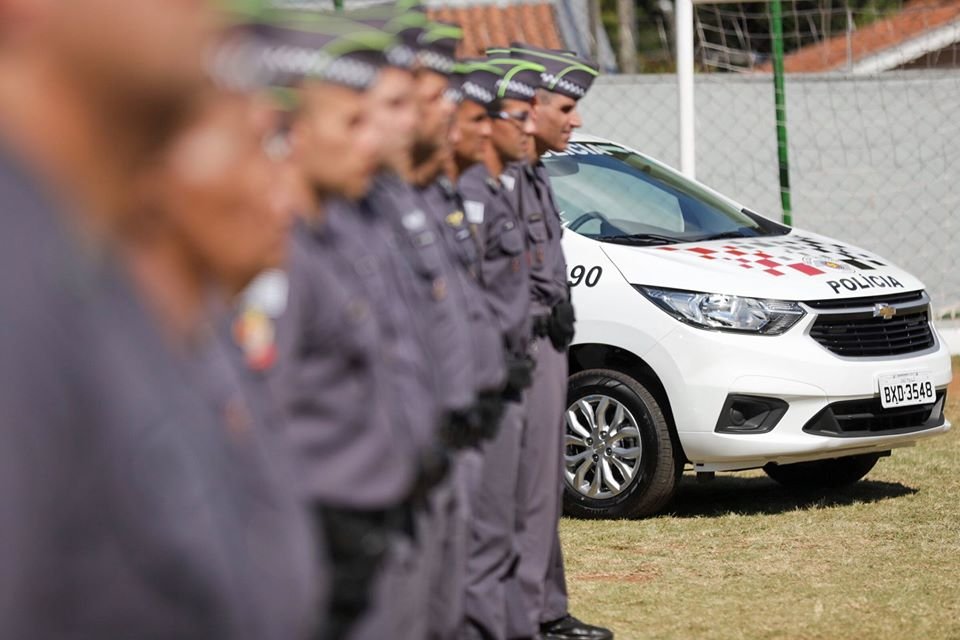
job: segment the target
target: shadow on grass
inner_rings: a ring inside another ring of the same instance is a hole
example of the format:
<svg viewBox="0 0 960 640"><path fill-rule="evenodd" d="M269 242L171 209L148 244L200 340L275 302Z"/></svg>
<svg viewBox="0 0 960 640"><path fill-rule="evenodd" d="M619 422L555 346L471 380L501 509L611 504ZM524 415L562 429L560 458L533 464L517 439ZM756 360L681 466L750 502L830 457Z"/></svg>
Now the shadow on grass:
<svg viewBox="0 0 960 640"><path fill-rule="evenodd" d="M664 511L664 515L684 518L717 516L732 513L747 515L776 514L797 510L849 505L857 503L871 503L916 494L917 490L900 483L877 481L866 479L841 489L806 491L788 489L765 477L718 477L710 481L700 482L691 477L685 476L670 506Z"/></svg>

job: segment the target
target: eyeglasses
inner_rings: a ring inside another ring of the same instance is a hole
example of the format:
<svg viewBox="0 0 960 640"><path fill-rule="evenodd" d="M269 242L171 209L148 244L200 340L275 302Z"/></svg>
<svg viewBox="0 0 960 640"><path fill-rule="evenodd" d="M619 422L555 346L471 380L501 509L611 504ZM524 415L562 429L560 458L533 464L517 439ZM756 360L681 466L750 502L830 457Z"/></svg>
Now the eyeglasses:
<svg viewBox="0 0 960 640"><path fill-rule="evenodd" d="M505 111L492 111L488 113L491 118L503 120L509 120L521 124L525 124L532 116L532 111L515 111L511 112Z"/></svg>

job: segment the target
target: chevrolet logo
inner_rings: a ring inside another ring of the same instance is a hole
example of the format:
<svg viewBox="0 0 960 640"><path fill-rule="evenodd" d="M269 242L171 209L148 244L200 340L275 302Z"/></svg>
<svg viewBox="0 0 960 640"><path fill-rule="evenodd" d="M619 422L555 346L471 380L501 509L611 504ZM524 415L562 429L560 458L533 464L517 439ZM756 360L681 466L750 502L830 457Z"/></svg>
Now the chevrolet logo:
<svg viewBox="0 0 960 640"><path fill-rule="evenodd" d="M897 309L885 303L875 304L873 311L873 317L880 317L885 320L889 320L897 315Z"/></svg>

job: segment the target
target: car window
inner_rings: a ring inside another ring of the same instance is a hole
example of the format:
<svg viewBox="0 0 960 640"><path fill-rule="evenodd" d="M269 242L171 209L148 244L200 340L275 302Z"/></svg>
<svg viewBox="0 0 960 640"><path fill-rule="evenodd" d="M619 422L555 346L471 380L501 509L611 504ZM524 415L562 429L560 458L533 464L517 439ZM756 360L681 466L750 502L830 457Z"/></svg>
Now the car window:
<svg viewBox="0 0 960 640"><path fill-rule="evenodd" d="M788 228L736 207L675 171L617 145L592 143L571 145L572 149L565 154L547 154L544 159L564 222L570 229L591 238L608 241L634 241L664 244L722 237L780 235L789 232Z"/></svg>

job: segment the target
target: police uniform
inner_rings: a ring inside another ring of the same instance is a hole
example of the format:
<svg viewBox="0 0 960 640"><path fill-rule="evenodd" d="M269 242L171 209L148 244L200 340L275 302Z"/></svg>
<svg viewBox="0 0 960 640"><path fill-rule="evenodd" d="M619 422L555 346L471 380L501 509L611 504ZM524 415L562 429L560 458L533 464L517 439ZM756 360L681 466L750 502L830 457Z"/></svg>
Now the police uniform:
<svg viewBox="0 0 960 640"><path fill-rule="evenodd" d="M373 620L385 614L370 592L383 565L391 561L389 555L398 531L406 527L405 508L415 481L416 465L413 450L403 446L410 438L397 421L387 366L387 344L375 316L376 310L354 264L343 261L337 250L336 236L329 230L298 221L294 229L288 263L289 295L287 308L277 325L278 355L275 387L287 413L286 434L300 460L300 473L307 495L324 516L336 584L329 637L347 637L348 630L369 604L365 617Z"/></svg>
<svg viewBox="0 0 960 640"><path fill-rule="evenodd" d="M234 504L244 532L244 549L258 559L248 579L269 597L257 596L266 603L283 601L276 594L293 593L295 605L308 609L316 619L315 628L320 626L318 605L325 604L328 591L324 533L308 526L308 504L296 477L296 462L282 438L277 408L263 378L247 367L239 350L229 336L229 328L223 322L215 322L197 338L187 366L197 390L202 393L226 435L228 461L235 469L234 478L237 485L234 497ZM294 638L303 636L303 629L279 626L288 615L289 605L272 612L272 620L251 635L270 638L273 634ZM320 568L317 593L311 599L297 603L296 594L303 592L302 580L316 568ZM297 563L284 567L285 557L293 555ZM302 525L292 528L283 523L302 521ZM215 318L228 319L227 313L216 313Z"/></svg>
<svg viewBox="0 0 960 640"><path fill-rule="evenodd" d="M413 268L398 246L401 241L391 220L392 209L374 209L369 206L338 201L327 208L327 230L330 236L330 251L371 303L374 320L383 338L384 357L381 365L385 380L385 396L389 403L396 434L390 446L417 461L417 468L411 516L402 539L396 540L397 550L387 567L383 582L398 586L390 597L389 608L378 617L372 616L361 637L375 637L380 626L396 626L401 637L419 638L426 635L427 584L425 546L416 534L423 529L420 520L428 497L444 479L449 469L449 453L440 438L440 427L444 414L437 391L437 377L424 344L423 322L417 319L409 296L418 289L417 281L424 279Z"/></svg>
<svg viewBox="0 0 960 640"><path fill-rule="evenodd" d="M524 463L518 482L520 560L517 577L530 621L540 628L546 638L584 637L589 638L612 638L609 631L580 622L568 614L566 585L558 529L562 509L564 433L568 371L567 348L573 337L573 312L566 276L566 265L561 244L562 224L543 162L532 164L516 163L506 173L519 182L520 211L527 234L531 257L531 306L533 333L531 351L536 361L532 385L527 391L525 409L526 437L523 444ZM509 50L509 56L542 64L541 88L579 100L585 95L597 73L597 68L568 52L551 51L514 43Z"/></svg>
<svg viewBox="0 0 960 640"><path fill-rule="evenodd" d="M354 234L362 244L364 231L340 226L334 203L325 203L326 224L298 221L292 235L288 267L290 300L277 325L277 362L274 381L287 417L286 435L299 460L304 487L325 532L335 584L325 638L374 638L388 634L391 605L382 595L383 578L396 559L404 533L411 528L409 504L420 470L415 437L419 434L404 417L418 415L424 394L403 398L393 382L394 362L412 360L380 321L379 308L395 299L378 278L380 266L368 250L352 251ZM325 15L277 11L265 33L279 44L262 56L275 68L308 75L304 81L334 84L362 91L371 85L385 61L385 51L396 42L393 35ZM302 62L306 53L314 54L315 64L304 67Z"/></svg>
<svg viewBox="0 0 960 640"><path fill-rule="evenodd" d="M522 385L513 380L508 382L510 397L499 430L493 439L482 444L479 480L471 496L471 543L467 566L466 623L460 635L465 638L507 638L509 606L514 597L517 550L515 543L517 509L515 495L521 458L523 402ZM518 215L516 182L509 177L493 177L481 163L466 170L457 184L464 201L464 217L474 229L478 240L480 257L479 278L485 298L502 337L506 357L516 369L517 363L528 362L527 350L530 336L529 265L522 222ZM501 93L503 71L488 68L474 70L465 77L462 88L464 96L489 107L507 92ZM535 630L530 629L529 636L535 635Z"/></svg>
<svg viewBox="0 0 960 640"><path fill-rule="evenodd" d="M482 459L478 483L471 499L471 544L467 563L466 616L465 638L483 637L499 639L507 638L508 604L512 594L518 550L515 544L516 519L517 513L515 498L519 471L523 412L522 395L518 393L506 405L499 429L494 438L481 446ZM463 174L459 182L466 212L478 229L481 240L481 262L480 273L485 295L501 334L507 358L515 361L525 357L529 335L529 272L520 222L516 215L507 186L492 178L483 165L476 165Z"/></svg>
<svg viewBox="0 0 960 640"><path fill-rule="evenodd" d="M462 614L463 577L466 558L466 517L463 498L464 458L466 449L476 443L479 437L479 418L476 412L475 371L466 296L458 275L459 267L445 250L442 233L433 222L435 213L419 191L395 179L391 189L373 189L371 204L387 212L392 222L397 246L413 276L406 279L407 298L418 312L410 317L420 329L426 352L438 377L436 396L443 410L442 437L450 449L450 474L432 490L420 515L418 537L423 549L427 602L427 638L451 638L458 628Z"/></svg>
<svg viewBox="0 0 960 640"><path fill-rule="evenodd" d="M490 401L493 406L480 408L477 416L483 423L483 435L488 435L496 425L488 425L487 421L497 422L506 372L503 354L501 333L497 330L480 281L480 248L477 235L471 227L460 195L453 183L445 176L441 176L425 188L417 191L425 210L431 218L433 229L438 234L451 266L451 276L462 296L468 321L474 389L474 395L482 401Z"/></svg>
<svg viewBox="0 0 960 640"><path fill-rule="evenodd" d="M453 493L446 505L453 525L444 543L447 547L446 562L437 567L441 572L434 584L434 590L432 618L443 622L442 631L436 637L455 638L463 622L470 523L472 519L470 499L479 484L482 461L478 448L484 441L494 437L500 424L504 406L502 391L505 375L501 333L497 329L478 279L479 255L476 237L466 220L459 194L447 176L442 176L424 188L416 191L452 265L451 278L459 289L467 316L476 401L471 432L465 442L468 446L457 453L453 474Z"/></svg>
<svg viewBox="0 0 960 640"><path fill-rule="evenodd" d="M0 196L4 202L0 240L0 294L7 302L0 332L0 480L0 565L0 638L179 638L186 639L306 637L315 607L312 550L304 516L288 488L277 484L268 448L262 448L256 424L234 429L215 401L196 384L194 364L177 360L108 254L70 236L65 219L44 198L42 188L0 151ZM265 551L257 547L266 539L284 542Z"/></svg>
<svg viewBox="0 0 960 640"><path fill-rule="evenodd" d="M533 166L515 163L506 173L519 182L520 207L530 248L531 264L531 307L533 335L530 351L536 362L532 383L525 396L525 436L522 453L524 461L518 480L518 502L521 506L518 541L521 558L517 572L527 614L533 616L537 625L562 618L567 614L566 586L557 526L562 512L563 464L563 418L566 407L568 364L565 345L561 351L552 343L548 333L554 305L568 300L565 263L561 245L562 228L558 212L553 206L548 183L535 176Z"/></svg>

